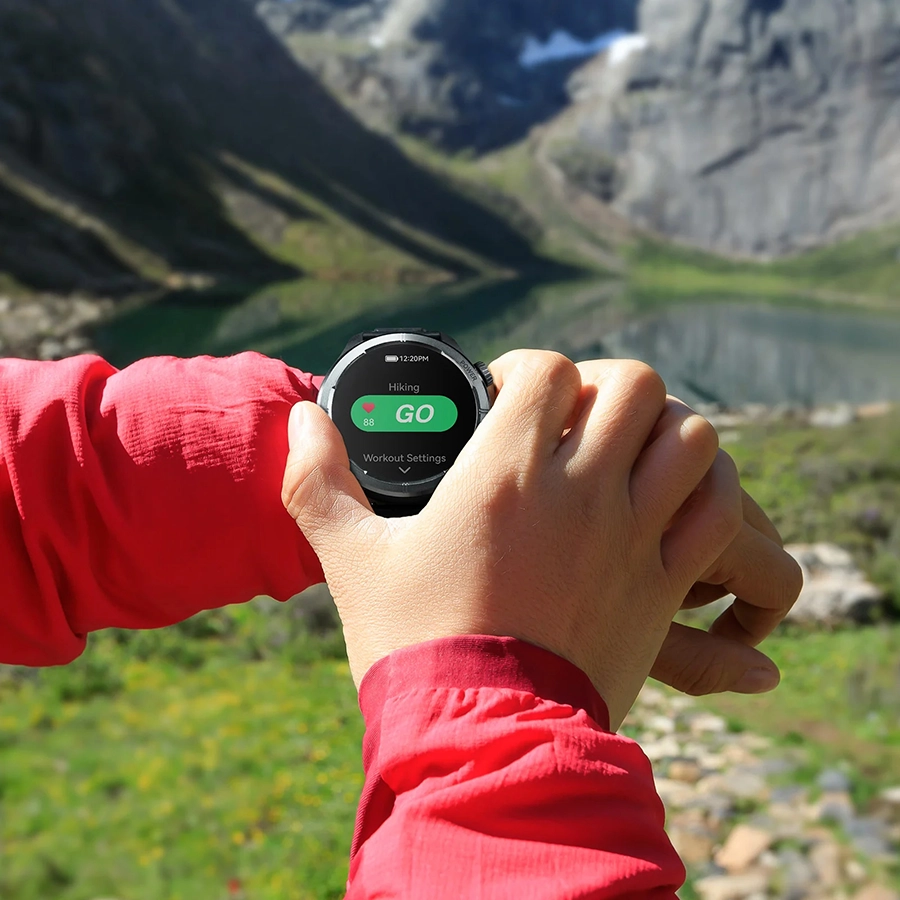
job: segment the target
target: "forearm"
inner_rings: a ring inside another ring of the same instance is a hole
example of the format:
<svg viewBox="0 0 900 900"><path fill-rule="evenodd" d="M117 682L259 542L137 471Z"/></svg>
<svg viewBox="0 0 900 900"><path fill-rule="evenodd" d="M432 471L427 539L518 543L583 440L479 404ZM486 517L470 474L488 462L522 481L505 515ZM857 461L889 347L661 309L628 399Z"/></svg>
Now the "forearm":
<svg viewBox="0 0 900 900"><path fill-rule="evenodd" d="M364 753L366 784L360 807L350 869L348 900L372 897L490 898L674 898L685 872L664 831L664 810L655 789L649 762L634 742L606 731L607 710L584 673L547 651L511 639L458 637L398 651L376 665L362 682L360 698L367 725Z"/></svg>
<svg viewBox="0 0 900 900"><path fill-rule="evenodd" d="M203 610L268 594L282 600L323 579L319 561L281 504L280 491L287 451L286 422L293 403L317 395L312 377L258 354L248 353L225 359L147 358L119 372L95 355L49 363L0 359L0 447L8 478L0 470L0 662L37 665L65 663L82 652L85 633L105 627L151 628L174 623Z"/></svg>

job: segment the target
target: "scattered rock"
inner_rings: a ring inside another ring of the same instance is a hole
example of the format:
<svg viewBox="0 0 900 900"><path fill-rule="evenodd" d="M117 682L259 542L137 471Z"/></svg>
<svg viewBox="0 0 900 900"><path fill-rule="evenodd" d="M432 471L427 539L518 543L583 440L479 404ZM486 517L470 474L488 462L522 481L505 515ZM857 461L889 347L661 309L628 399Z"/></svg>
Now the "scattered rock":
<svg viewBox="0 0 900 900"><path fill-rule="evenodd" d="M668 705L669 695L651 689L637 701L626 722L663 756L654 764L657 788L666 809L668 835L688 869L688 880L702 900L768 900L848 900L861 886L873 881L868 863L876 873L884 862L896 862L900 833L900 786L883 791L865 812L855 809L850 791L851 781L840 764L820 771L814 789L823 793L813 802L809 801L810 788L796 784L770 784L770 779L782 781L795 767L809 765L805 748L773 748L772 740L747 732L729 733L722 718L703 712L692 698L674 695L676 709ZM900 900L892 894L884 894L885 900ZM747 818L736 823L737 814Z"/></svg>
<svg viewBox="0 0 900 900"><path fill-rule="evenodd" d="M62 342L54 338L48 338L40 343L38 350L39 358L43 360L58 360L63 358L67 355L65 346Z"/></svg>
<svg viewBox="0 0 900 900"><path fill-rule="evenodd" d="M773 806L776 804L784 804L796 810L798 804L804 803L808 792L805 788L797 785L775 786L770 793L770 801Z"/></svg>
<svg viewBox="0 0 900 900"><path fill-rule="evenodd" d="M670 764L668 768L668 777L673 780L693 784L699 781L703 773L701 767L697 761L692 759L675 759Z"/></svg>
<svg viewBox="0 0 900 900"><path fill-rule="evenodd" d="M900 894L884 886L876 884L869 884L855 894L853 900L900 900Z"/></svg>
<svg viewBox="0 0 900 900"><path fill-rule="evenodd" d="M883 816L887 821L895 822L900 822L900 786L896 786L890 788L884 789L875 800L872 805L872 813Z"/></svg>
<svg viewBox="0 0 900 900"><path fill-rule="evenodd" d="M846 774L839 770L835 769L824 769L817 778L817 786L826 792L849 792L851 788L851 783Z"/></svg>
<svg viewBox="0 0 900 900"><path fill-rule="evenodd" d="M740 737L742 746L752 751L761 751L768 750L772 745L772 740L766 737L748 732Z"/></svg>
<svg viewBox="0 0 900 900"><path fill-rule="evenodd" d="M734 797L747 800L764 800L768 798L768 787L764 778L754 771L736 768L729 773L727 780L727 793Z"/></svg>
<svg viewBox="0 0 900 900"><path fill-rule="evenodd" d="M826 888L833 888L841 883L842 869L842 855L840 846L832 840L815 844L811 849L808 857L815 873L818 882Z"/></svg>
<svg viewBox="0 0 900 900"><path fill-rule="evenodd" d="M672 735L667 735L658 740L643 744L643 751L652 762L658 762L668 757L677 757L681 755L681 749L677 740Z"/></svg>
<svg viewBox="0 0 900 900"><path fill-rule="evenodd" d="M890 414L893 409L893 404L889 402L878 402L860 405L856 409L856 414L858 419L864 419L879 418Z"/></svg>
<svg viewBox="0 0 900 900"><path fill-rule="evenodd" d="M765 872L757 871L733 875L715 875L700 879L694 885L697 892L703 900L745 900L754 894L760 893L764 896L769 883L769 875Z"/></svg>
<svg viewBox="0 0 900 900"><path fill-rule="evenodd" d="M673 825L668 828L668 832L671 842L686 866L701 866L707 864L712 856L716 841L714 834L710 829L699 825L683 826Z"/></svg>
<svg viewBox="0 0 900 900"><path fill-rule="evenodd" d="M867 621L884 603L884 593L868 581L847 551L833 544L819 543L789 545L785 548L799 564L803 573L804 584L800 596L787 617L789 621L828 624L850 621L860 622Z"/></svg>
<svg viewBox="0 0 900 900"><path fill-rule="evenodd" d="M690 803L694 796L694 792L691 786L684 783L664 778L657 778L655 781L656 788L667 810L673 808L680 808L685 806Z"/></svg>
<svg viewBox="0 0 900 900"><path fill-rule="evenodd" d="M851 796L847 791L824 792L813 808L813 819L820 822L831 821L844 825L852 821L855 816L855 810Z"/></svg>
<svg viewBox="0 0 900 900"><path fill-rule="evenodd" d="M641 707L652 708L658 707L666 705L666 695L660 690L646 683L641 690L637 701Z"/></svg>
<svg viewBox="0 0 900 900"><path fill-rule="evenodd" d="M790 897L804 897L809 886L816 881L816 873L810 861L797 850L792 848L780 850L777 855L779 868L783 874L784 893Z"/></svg>
<svg viewBox="0 0 900 900"><path fill-rule="evenodd" d="M844 829L851 842L852 846L859 852L873 859L891 860L895 858L892 850L890 837L885 824L882 820L872 817L849 818L844 824Z"/></svg>
<svg viewBox="0 0 900 900"><path fill-rule="evenodd" d="M867 877L867 873L865 867L855 859L848 859L845 863L845 874L848 879L853 882L861 882Z"/></svg>
<svg viewBox="0 0 900 900"><path fill-rule="evenodd" d="M852 405L847 403L842 403L831 407L825 407L814 410L809 419L809 424L815 427L826 428L839 428L851 424L856 418L856 411Z"/></svg>
<svg viewBox="0 0 900 900"><path fill-rule="evenodd" d="M712 733L719 734L724 733L727 729L727 723L721 717L706 713L702 713L691 718L690 727L690 731L692 735L701 735L705 733Z"/></svg>
<svg viewBox="0 0 900 900"><path fill-rule="evenodd" d="M0 297L0 349L2 355L50 360L92 351L91 342L86 330L113 311L113 300L101 298L71 297L49 294L38 294L24 298Z"/></svg>
<svg viewBox="0 0 900 900"><path fill-rule="evenodd" d="M762 853L770 847L773 841L772 834L764 830L747 825L738 825L730 833L724 845L714 857L715 863L731 874L742 872L758 859Z"/></svg>
<svg viewBox="0 0 900 900"><path fill-rule="evenodd" d="M663 715L656 715L651 717L645 724L647 728L665 734L670 734L675 732L676 728L675 723L672 717Z"/></svg>

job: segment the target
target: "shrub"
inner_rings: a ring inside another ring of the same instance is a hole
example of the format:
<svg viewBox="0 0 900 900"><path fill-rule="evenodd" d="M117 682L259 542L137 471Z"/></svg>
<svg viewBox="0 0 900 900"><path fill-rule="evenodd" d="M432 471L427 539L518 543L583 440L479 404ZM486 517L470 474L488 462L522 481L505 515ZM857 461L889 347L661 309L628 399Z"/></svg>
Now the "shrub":
<svg viewBox="0 0 900 900"><path fill-rule="evenodd" d="M123 687L124 683L120 673L120 668L112 657L98 648L94 650L89 646L85 653L78 659L66 666L48 668L41 671L41 681L51 689L60 702L84 701L96 696L116 695Z"/></svg>

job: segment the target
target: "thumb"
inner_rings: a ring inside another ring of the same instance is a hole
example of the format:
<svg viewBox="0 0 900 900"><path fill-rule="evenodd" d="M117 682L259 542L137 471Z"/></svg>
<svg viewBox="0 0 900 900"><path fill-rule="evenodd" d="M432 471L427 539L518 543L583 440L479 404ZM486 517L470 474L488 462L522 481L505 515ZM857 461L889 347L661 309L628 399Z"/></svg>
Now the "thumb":
<svg viewBox="0 0 900 900"><path fill-rule="evenodd" d="M365 520L379 521L373 512L361 486L350 470L349 458L340 432L325 412L315 402L303 401L292 408L288 424L289 452L282 489L283 504L322 561L331 549L345 549L353 534Z"/></svg>

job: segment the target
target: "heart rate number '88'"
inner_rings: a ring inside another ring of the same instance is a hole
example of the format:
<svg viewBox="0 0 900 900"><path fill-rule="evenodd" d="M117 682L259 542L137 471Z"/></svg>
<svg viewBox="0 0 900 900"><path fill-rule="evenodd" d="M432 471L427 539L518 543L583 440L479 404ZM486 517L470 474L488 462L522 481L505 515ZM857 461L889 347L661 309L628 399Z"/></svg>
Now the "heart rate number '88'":
<svg viewBox="0 0 900 900"><path fill-rule="evenodd" d="M458 418L457 406L447 396L368 395L357 399L351 410L351 419L356 426L365 432L444 432L452 428Z"/></svg>

